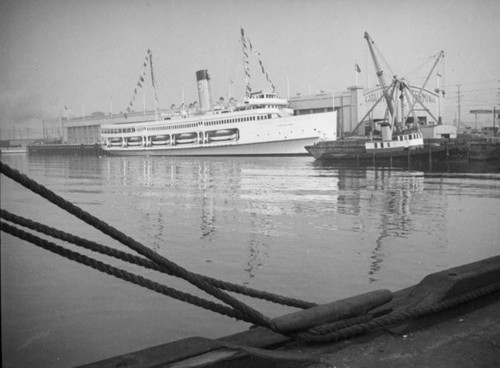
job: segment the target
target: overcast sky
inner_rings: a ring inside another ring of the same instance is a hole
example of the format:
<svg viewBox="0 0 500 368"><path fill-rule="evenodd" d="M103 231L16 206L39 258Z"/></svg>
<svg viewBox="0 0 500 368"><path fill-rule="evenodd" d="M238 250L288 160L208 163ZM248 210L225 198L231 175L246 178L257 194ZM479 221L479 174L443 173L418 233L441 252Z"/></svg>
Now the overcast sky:
<svg viewBox="0 0 500 368"><path fill-rule="evenodd" d="M240 98L244 92L244 77L240 33L241 26L258 52L265 68L281 95L287 96L287 74L291 94L334 90L341 91L355 83L354 65L358 62L362 72L359 76L359 85L375 84L372 62L363 35L365 31L369 33L393 72L419 85L432 65L432 56L444 49L445 54L444 65L440 66L446 92L445 119L451 122L457 116L457 84L461 84L462 120L471 118L464 113L473 108L491 108L495 104L500 107L500 2L496 0L256 0L95 0L0 0L0 92L2 136L14 123L21 128L45 119L50 120L62 114L65 105L74 116L98 111L115 113L126 110L141 72L147 49L152 50L160 107L164 108L181 103L182 95L187 103L197 100L195 72L201 69L210 70L213 98L228 98L230 81L232 97ZM255 57L251 66L253 89L266 86ZM135 104L136 110L142 110L143 91L139 91ZM145 95L147 108L153 107L153 99L149 89ZM434 76L429 87L435 88Z"/></svg>

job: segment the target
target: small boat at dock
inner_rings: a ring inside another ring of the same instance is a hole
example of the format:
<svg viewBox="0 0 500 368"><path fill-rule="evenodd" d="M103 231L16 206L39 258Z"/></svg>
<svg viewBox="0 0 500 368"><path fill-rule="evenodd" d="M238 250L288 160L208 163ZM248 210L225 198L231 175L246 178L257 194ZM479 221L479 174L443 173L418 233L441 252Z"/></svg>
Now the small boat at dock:
<svg viewBox="0 0 500 368"><path fill-rule="evenodd" d="M374 160L399 158L404 157L415 156L428 153L424 149L424 144L422 134L418 131L412 131L402 132L390 137L390 127L386 125L382 128L384 133L382 139L378 140L368 139L350 139L334 141L322 141L310 146L305 147L308 152L315 158L321 160Z"/></svg>
<svg viewBox="0 0 500 368"><path fill-rule="evenodd" d="M306 146L307 151L317 160L322 160L342 162L347 161L380 162L399 161L430 160L448 157L452 151L448 146L442 145L427 145L416 148L399 150L388 148L367 149L367 145L384 144L390 145L394 141L378 142L358 140L340 140L338 141L323 141L313 145Z"/></svg>

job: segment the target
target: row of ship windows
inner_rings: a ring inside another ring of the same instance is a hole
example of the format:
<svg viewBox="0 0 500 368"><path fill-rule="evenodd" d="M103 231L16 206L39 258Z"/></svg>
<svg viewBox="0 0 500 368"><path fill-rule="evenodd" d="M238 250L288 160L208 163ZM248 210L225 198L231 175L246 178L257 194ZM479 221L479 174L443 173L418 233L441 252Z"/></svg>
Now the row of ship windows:
<svg viewBox="0 0 500 368"><path fill-rule="evenodd" d="M415 139L421 138L420 134L414 133L416 134L411 134L402 136L398 136L398 139L399 141Z"/></svg>
<svg viewBox="0 0 500 368"><path fill-rule="evenodd" d="M382 142L380 143L374 143L374 148L384 148L384 143ZM388 141L386 147L390 147L390 143ZM380 144L380 147L377 146Z"/></svg>
<svg viewBox="0 0 500 368"><path fill-rule="evenodd" d="M213 121L205 122L205 125L208 126L240 122L269 119L273 116L270 114L266 114L268 115L263 115L247 117L229 119ZM152 131L172 129L191 128L197 127L200 124L196 123L192 123L188 124L170 125L147 128L147 131ZM111 129L103 129L102 133L112 134L113 133L132 133L136 131L136 128L115 128Z"/></svg>
<svg viewBox="0 0 500 368"><path fill-rule="evenodd" d="M254 99L271 98L275 98L278 96L271 94L263 94L259 95L254 95L250 98Z"/></svg>
<svg viewBox="0 0 500 368"><path fill-rule="evenodd" d="M398 136L398 140L400 141L412 139L416 139L420 138L420 135L418 134L411 134L403 136ZM377 148L379 147L378 144L380 144L380 149L381 148L384 148L384 142L379 142L381 143L374 143L374 147ZM390 147L390 142L386 142L386 147Z"/></svg>
<svg viewBox="0 0 500 368"><path fill-rule="evenodd" d="M152 131L169 129L173 129L190 128L194 128L198 126L198 123L192 123L188 124L183 124L167 126L163 126L153 127L147 128L147 131Z"/></svg>
<svg viewBox="0 0 500 368"><path fill-rule="evenodd" d="M205 122L205 125L210 126L215 125L232 123L239 122L243 122L250 121L267 119L271 118L271 114L267 114L269 115L262 115L245 117L229 119L213 121Z"/></svg>
<svg viewBox="0 0 500 368"><path fill-rule="evenodd" d="M136 131L136 129L134 128L115 128L113 129L102 129L102 133L131 133Z"/></svg>
<svg viewBox="0 0 500 368"><path fill-rule="evenodd" d="M248 109L254 109L271 108L278 108L281 106L275 105L256 105L252 106Z"/></svg>

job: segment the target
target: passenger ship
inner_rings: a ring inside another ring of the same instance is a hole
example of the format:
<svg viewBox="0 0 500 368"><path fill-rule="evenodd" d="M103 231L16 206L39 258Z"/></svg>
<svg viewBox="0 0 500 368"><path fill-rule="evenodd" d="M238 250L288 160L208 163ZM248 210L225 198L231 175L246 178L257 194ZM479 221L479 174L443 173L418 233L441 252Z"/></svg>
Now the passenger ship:
<svg viewBox="0 0 500 368"><path fill-rule="evenodd" d="M255 53L250 42L241 28L241 39L243 50L246 79L246 97L243 105L216 110L212 107L208 73L206 69L196 72L200 110L203 113L190 116L165 117L147 122L101 124L101 138L103 149L111 154L122 155L170 155L174 156L219 155L308 155L305 146L314 144L320 140L336 140L337 135L336 131L337 121L335 111L308 115L294 115L293 110L288 108L288 100L278 97L273 85L259 58L260 67L272 87L270 92L252 92L249 83L250 78L248 56ZM151 63L151 84L155 87L151 52L149 49L144 66ZM142 86L144 69L137 86Z"/></svg>
<svg viewBox="0 0 500 368"><path fill-rule="evenodd" d="M111 154L120 155L170 155L181 156L212 155L308 155L305 146L314 144L322 139L336 140L336 112L331 112L294 116L292 109L287 108L288 101L278 97L275 92L254 92L245 100L245 104L232 110L220 110L190 117L167 118L146 122L111 124L102 124L101 131L103 149Z"/></svg>

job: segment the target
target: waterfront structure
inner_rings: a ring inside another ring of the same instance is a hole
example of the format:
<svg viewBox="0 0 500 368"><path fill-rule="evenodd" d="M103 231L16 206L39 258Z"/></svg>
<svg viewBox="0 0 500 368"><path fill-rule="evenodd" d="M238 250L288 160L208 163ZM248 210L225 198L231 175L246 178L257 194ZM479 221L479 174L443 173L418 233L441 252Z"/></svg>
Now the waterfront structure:
<svg viewBox="0 0 500 368"><path fill-rule="evenodd" d="M295 115L302 115L336 111L337 113L336 119L337 133L340 138L353 130L370 107L373 99L378 93L379 88L366 89L362 86L351 86L344 90L337 92L321 92L316 94L300 95L288 98L289 108L293 110ZM69 144L95 144L100 142L101 124L123 124L132 121L137 122L155 119L155 111L146 111L129 114L126 118L123 113L111 115L89 116L65 120L63 118L64 136L63 141ZM424 139L433 138L456 138L456 127L442 124L430 124L428 114L424 111L419 114L419 120L427 123L420 126ZM431 111L437 111L438 107L437 94L431 91L426 91L429 97L427 105ZM375 108L371 115L373 120L377 121L383 119L385 113L381 109ZM172 110L159 110L160 115L172 114ZM174 114L181 115L181 111L175 111Z"/></svg>
<svg viewBox="0 0 500 368"><path fill-rule="evenodd" d="M429 124L425 125L421 125L420 130L422 134L424 139L453 139L457 138L457 128L451 125L435 124Z"/></svg>
<svg viewBox="0 0 500 368"><path fill-rule="evenodd" d="M339 137L343 136L346 132L350 132L357 124L365 109L365 104L363 98L363 87L355 86L350 86L346 91L336 92L326 92L322 91L318 94L300 95L289 98L290 106L297 115L312 114L330 111L336 110L337 114L337 132Z"/></svg>
<svg viewBox="0 0 500 368"><path fill-rule="evenodd" d="M93 119L87 120L83 118L78 118L80 119L75 119L63 121L64 126L63 133L63 142L67 144L95 144L99 141L100 137L100 129L101 119Z"/></svg>
<svg viewBox="0 0 500 368"><path fill-rule="evenodd" d="M68 144L79 144L92 145L100 142L101 130L101 125L104 123L125 123L133 119L133 121L145 121L154 117L156 112L152 111L144 111L146 112L130 114L126 116L122 113L113 115L97 114L70 119L63 118L62 124L63 126L63 143Z"/></svg>

